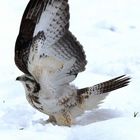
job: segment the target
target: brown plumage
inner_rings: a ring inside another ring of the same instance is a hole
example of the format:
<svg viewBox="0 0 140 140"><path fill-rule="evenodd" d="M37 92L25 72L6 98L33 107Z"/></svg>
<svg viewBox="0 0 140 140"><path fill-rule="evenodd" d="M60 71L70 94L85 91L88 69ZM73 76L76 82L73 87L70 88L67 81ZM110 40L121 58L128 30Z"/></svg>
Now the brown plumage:
<svg viewBox="0 0 140 140"><path fill-rule="evenodd" d="M19 33L16 41L15 48L15 63L17 66L25 75L16 78L23 83L25 89L26 95L27 100L33 107L42 112L50 116L48 121L54 124L70 126L75 123L75 119L85 111L85 110L92 109L98 106L106 96L108 92L121 88L125 86L129 83L130 78L123 75L108 81L89 87L81 89L78 89L74 86L70 84L76 77L78 73L84 71L87 63L85 53L83 47L73 34L69 30L69 7L68 0L30 0L26 8L22 18Z"/></svg>

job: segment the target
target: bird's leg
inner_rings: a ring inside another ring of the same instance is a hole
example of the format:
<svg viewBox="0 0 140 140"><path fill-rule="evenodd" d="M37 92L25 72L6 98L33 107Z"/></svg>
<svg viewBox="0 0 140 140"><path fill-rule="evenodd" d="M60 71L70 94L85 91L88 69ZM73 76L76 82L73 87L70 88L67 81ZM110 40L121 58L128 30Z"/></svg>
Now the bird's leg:
<svg viewBox="0 0 140 140"><path fill-rule="evenodd" d="M53 123L51 124L55 125L57 124L56 120L54 116L49 116L49 119L45 121L47 122L45 123Z"/></svg>
<svg viewBox="0 0 140 140"><path fill-rule="evenodd" d="M62 111L62 112L58 114L55 116L57 123L57 125L64 126L69 126L69 128L72 124L72 119L70 113L65 111Z"/></svg>
<svg viewBox="0 0 140 140"><path fill-rule="evenodd" d="M64 120L64 124L67 126L71 126L72 122L72 121L70 113L66 112L65 113L64 111L63 116L65 119Z"/></svg>

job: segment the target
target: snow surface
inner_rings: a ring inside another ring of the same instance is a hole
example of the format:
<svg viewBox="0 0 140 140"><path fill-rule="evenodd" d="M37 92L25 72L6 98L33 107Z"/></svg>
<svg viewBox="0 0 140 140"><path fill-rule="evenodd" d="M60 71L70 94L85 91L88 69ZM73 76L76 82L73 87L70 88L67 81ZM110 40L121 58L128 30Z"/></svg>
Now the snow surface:
<svg viewBox="0 0 140 140"><path fill-rule="evenodd" d="M23 140L27 139L42 140L140 140L140 94L140 48L140 7L139 9L140 1L138 0L69 0L71 16L71 24L70 28L71 30L83 45L87 56L88 63L86 71L80 74L74 82L78 87L83 87L92 85L119 75L126 74L132 77L132 81L129 86L111 93L109 95L101 106L97 110L89 111L80 118L82 118L77 125L71 127L53 126L52 124L42 125L40 122L47 119L47 116L33 109L26 101L23 86L19 83L15 81L16 77L22 73L18 70L14 64L14 45L16 37L18 33L21 17L28 0L6 0L1 2L0 7L0 15L1 19L0 24L0 40L1 44L0 51L0 115L0 139L9 140ZM135 117L133 115L139 112Z"/></svg>

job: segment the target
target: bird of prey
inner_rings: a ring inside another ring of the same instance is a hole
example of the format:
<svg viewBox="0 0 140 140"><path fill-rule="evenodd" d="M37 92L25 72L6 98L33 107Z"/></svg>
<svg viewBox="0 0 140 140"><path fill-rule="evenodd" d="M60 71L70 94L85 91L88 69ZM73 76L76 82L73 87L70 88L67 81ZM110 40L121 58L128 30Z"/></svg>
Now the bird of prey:
<svg viewBox="0 0 140 140"><path fill-rule="evenodd" d="M108 93L112 91L123 87L128 85L130 78L124 75L115 78L93 86L80 89L70 83L77 77L78 73L84 71L87 63L85 53L82 46L73 34L69 31L69 19L70 17L68 0L30 0L24 12L21 22L19 33L16 40L15 49L15 63L20 70L25 74L16 78L23 83L25 89L26 97L28 101L33 107L49 116L48 122L59 125L72 126L70 125L75 124L76 117L84 113L85 110L96 108L102 101Z"/></svg>

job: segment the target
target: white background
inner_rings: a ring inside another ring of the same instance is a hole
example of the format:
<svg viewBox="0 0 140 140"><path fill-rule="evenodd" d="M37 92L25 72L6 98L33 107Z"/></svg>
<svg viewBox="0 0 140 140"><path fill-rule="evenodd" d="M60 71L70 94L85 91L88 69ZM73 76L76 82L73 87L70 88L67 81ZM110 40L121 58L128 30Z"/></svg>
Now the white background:
<svg viewBox="0 0 140 140"><path fill-rule="evenodd" d="M93 111L83 117L83 124L87 124L87 120L91 120L91 123L86 125L78 124L70 128L68 127L53 126L52 124L43 125L39 123L40 119L47 120L47 116L33 109L28 103L25 98L25 93L22 85L15 81L16 77L22 74L16 67L14 63L14 46L20 23L23 12L29 0L6 0L1 2L0 7L0 83L0 139L9 140L23 140L27 139L42 140L140 140L139 131L140 133L140 117L139 113L134 119L134 113L140 112L140 36L140 0L69 0L71 17L70 20L70 29L75 35L84 47L87 57L88 62L86 71L79 74L77 79L73 82L79 87L90 86L117 76L124 74L126 74L132 77L130 85L124 88L113 92L105 99L104 103L100 105L99 109Z"/></svg>

